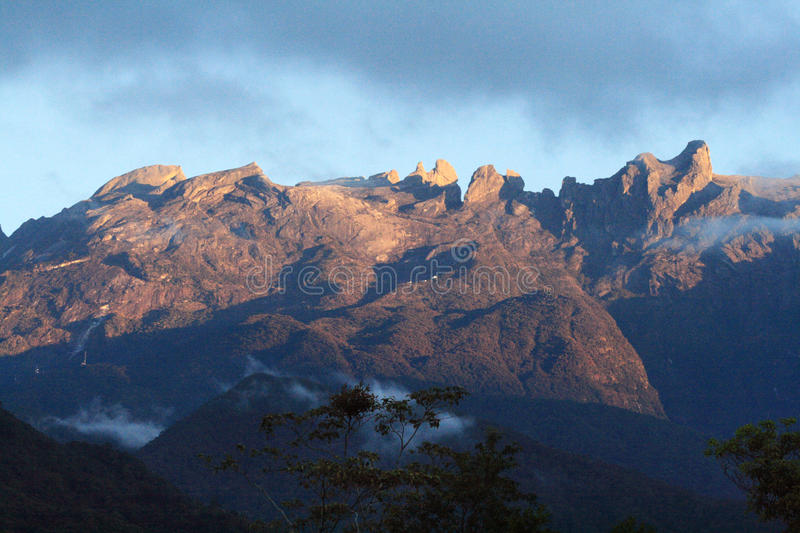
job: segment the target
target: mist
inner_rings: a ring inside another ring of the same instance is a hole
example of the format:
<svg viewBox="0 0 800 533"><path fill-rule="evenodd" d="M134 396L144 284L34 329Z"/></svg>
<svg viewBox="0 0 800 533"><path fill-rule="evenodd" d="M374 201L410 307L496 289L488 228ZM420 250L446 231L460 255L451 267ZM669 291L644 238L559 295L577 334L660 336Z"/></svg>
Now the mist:
<svg viewBox="0 0 800 533"><path fill-rule="evenodd" d="M733 215L731 216L694 218L675 228L672 236L664 241L657 243L657 247L663 247L675 250L701 250L707 248L722 246L739 237L764 231L769 232L777 236L786 236L800 231L800 218L783 218L743 215Z"/></svg>
<svg viewBox="0 0 800 533"><path fill-rule="evenodd" d="M166 427L165 421L143 420L137 420L128 409L119 404L106 405L99 399L95 399L90 406L81 409L73 415L64 418L49 416L42 419L40 425L45 428L61 427L70 429L82 435L93 439L110 440L125 448L132 449L138 449L157 437Z"/></svg>

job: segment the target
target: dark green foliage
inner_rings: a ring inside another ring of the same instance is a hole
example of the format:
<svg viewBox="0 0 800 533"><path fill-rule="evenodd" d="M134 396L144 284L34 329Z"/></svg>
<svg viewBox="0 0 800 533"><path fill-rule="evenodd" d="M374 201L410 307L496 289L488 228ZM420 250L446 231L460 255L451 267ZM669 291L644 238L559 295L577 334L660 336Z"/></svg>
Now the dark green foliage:
<svg viewBox="0 0 800 533"><path fill-rule="evenodd" d="M266 458L261 474L290 476L301 497L280 503L280 496L253 482L281 517L273 526L293 530L329 532L338 531L543 531L549 516L532 495L521 490L517 482L505 476L516 465L514 457L520 448L509 444L501 445L500 435L492 433L472 451L459 451L447 446L426 441L418 444L423 431L439 428L444 410L457 404L466 394L458 387L433 388L412 393L401 399L376 396L367 385L343 386L327 403L304 413L267 414L260 427L268 439L267 446L255 449L239 446L242 456ZM241 461L230 455L214 466L218 470L240 469Z"/></svg>
<svg viewBox="0 0 800 533"><path fill-rule="evenodd" d="M244 520L225 512L195 504L164 481L149 473L140 461L107 446L97 446L80 443L58 444L12 416L0 407L0 531L73 532L179 532L248 531L248 525Z"/></svg>
<svg viewBox="0 0 800 533"><path fill-rule="evenodd" d="M706 454L712 455L720 461L727 475L741 488L747 493L749 506L765 520L782 520L788 527L787 531L800 531L800 430L793 429L797 419L789 418L780 420L780 424L767 420L756 425L748 424L738 429L733 438L726 441L712 440Z"/></svg>
<svg viewBox="0 0 800 533"><path fill-rule="evenodd" d="M384 526L387 530L400 532L457 531L518 532L545 531L550 515L543 506L537 504L536 497L521 490L517 482L505 477L505 473L517 467L515 457L521 448L514 444L501 445L501 436L495 432L489 432L485 441L475 445L474 451L459 452L450 447L428 442L422 444L417 452L429 461L410 465L409 470L428 477L429 485L399 494L399 499L391 504L384 519Z"/></svg>
<svg viewBox="0 0 800 533"><path fill-rule="evenodd" d="M462 451L473 450L475 445L483 440L490 427L500 427L509 440L519 443L522 449L516 457L519 464L511 474L524 492L535 493L552 513L552 528L565 533L605 533L628 516L633 516L663 532L756 532L777 530L759 522L757 516L747 512L745 502L714 500L649 478L637 472L540 444L518 431L535 428L534 434L544 432L548 424L552 425L551 435L559 430L569 431L572 423L573 437L581 433L587 441L583 446L589 453L598 433L628 435L628 429L620 427L629 419L602 415L603 411L589 409L584 416L565 416L560 404L496 403L496 408L505 405L509 413L503 424L492 418L492 425L482 421L482 412L474 408L476 397L471 395L459 404L457 413L474 416L472 425L466 425L460 433L451 433L436 441ZM257 374L246 379L232 389L166 430L138 453L154 471L167 478L188 494L208 502L218 501L226 507L266 520L278 517L276 510L245 477L232 471L211 475L197 456L198 449L220 457L243 442L248 448L264 447L263 435L258 430L264 413L293 411L299 414L316 405L310 398L326 399L332 390L320 384L296 378L282 378ZM291 477L261 476L262 486L281 500L302 497ZM653 436L643 436L639 446L651 446L655 439L669 437L669 426L650 426L645 422L633 426L643 432L658 430ZM260 475L258 467L245 456L236 456L243 471ZM702 455L707 438L699 448L685 446L686 453L694 453L717 469L715 461ZM615 441L608 439L603 445L611 451ZM308 392L300 396L291 392L298 388ZM638 448L630 444L627 449L632 456Z"/></svg>
<svg viewBox="0 0 800 533"><path fill-rule="evenodd" d="M649 525L641 523L632 517L630 517L615 526L611 529L610 533L656 533L656 529Z"/></svg>

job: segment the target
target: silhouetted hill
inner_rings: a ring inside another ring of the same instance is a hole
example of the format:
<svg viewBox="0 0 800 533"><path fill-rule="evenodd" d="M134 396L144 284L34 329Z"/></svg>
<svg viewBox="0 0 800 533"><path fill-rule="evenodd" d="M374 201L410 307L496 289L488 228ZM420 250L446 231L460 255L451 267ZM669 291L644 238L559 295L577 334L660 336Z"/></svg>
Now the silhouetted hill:
<svg viewBox="0 0 800 533"><path fill-rule="evenodd" d="M166 482L150 473L139 460L108 446L99 446L80 443L60 444L41 434L0 407L0 529L5 532L39 531L44 532L175 532L180 531L191 532L248 531L248 525L244 520L228 513L194 503Z"/></svg>
<svg viewBox="0 0 800 533"><path fill-rule="evenodd" d="M563 532L582 532L607 531L614 524L632 515L657 526L659 531L771 531L766 527L759 526L754 516L747 515L743 502L713 500L650 478L639 473L583 456L557 450L539 443L517 431L505 431L508 438L521 444L523 450L518 457L520 466L515 475L527 489L535 491L554 514L553 525ZM196 454L200 452L220 457L235 451L237 444L258 448L266 443L258 429L262 415L271 412L302 412L326 400L332 389L318 383L304 379L255 374L166 430L157 438L139 451L138 455L152 468L192 495L207 501L218 501L225 506L260 517L272 517L275 510L247 480L235 473L212 473ZM481 438L487 422L468 421L469 410L459 409L462 422L449 427L442 438L455 447L468 447ZM265 479L259 474L258 464L244 461L244 468L275 497L289 498L297 495L288 479Z"/></svg>

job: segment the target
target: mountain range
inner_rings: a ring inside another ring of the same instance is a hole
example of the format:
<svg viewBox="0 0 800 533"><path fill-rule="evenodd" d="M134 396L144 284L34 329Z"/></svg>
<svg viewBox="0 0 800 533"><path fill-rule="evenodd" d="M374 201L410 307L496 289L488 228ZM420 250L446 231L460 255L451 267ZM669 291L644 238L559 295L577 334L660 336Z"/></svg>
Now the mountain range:
<svg viewBox="0 0 800 533"><path fill-rule="evenodd" d="M462 385L472 392L482 417L569 452L588 454L692 490L730 497L732 488L721 480L704 489L700 474L651 438L646 446L628 428L671 428L680 449L699 450L706 435L724 435L753 420L795 415L800 409L800 331L794 326L800 305L800 180L715 174L707 144L694 140L672 160L641 153L612 176L586 184L567 176L559 191L528 192L520 175L486 165L475 170L463 195L453 166L441 159L427 172L421 162L405 179L396 171L287 186L273 183L256 164L187 179L179 166L151 165L114 178L87 199L51 217L28 221L10 236L0 233L0 399L11 411L57 438L107 438L135 448L257 370L279 375L379 379L412 388L434 384ZM549 431L530 417L548 415L561 432ZM592 425L599 418L628 429ZM663 467L667 455L682 467Z"/></svg>

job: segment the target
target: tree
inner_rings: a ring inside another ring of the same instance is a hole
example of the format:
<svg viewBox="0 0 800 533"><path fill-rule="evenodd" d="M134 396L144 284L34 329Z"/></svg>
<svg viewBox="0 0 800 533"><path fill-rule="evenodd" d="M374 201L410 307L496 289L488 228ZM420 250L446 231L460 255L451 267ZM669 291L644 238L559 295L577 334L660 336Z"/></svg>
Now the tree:
<svg viewBox="0 0 800 533"><path fill-rule="evenodd" d="M721 462L726 474L742 489L747 493L749 506L765 521L780 519L788 526L787 531L800 531L800 431L791 428L796 424L796 419L789 418L780 420L780 425L772 421L763 421L756 425L748 424L738 429L732 439L725 441L711 440L706 454L715 457Z"/></svg>
<svg viewBox="0 0 800 533"><path fill-rule="evenodd" d="M271 525L282 530L331 532L346 531L531 531L544 531L549 516L533 495L521 491L517 483L505 476L515 465L516 445L503 443L500 434L491 432L471 450L459 450L423 438L434 435L450 409L458 404L467 393L459 387L432 388L411 393L402 398L378 397L367 385L343 386L326 404L303 413L270 414L264 417L260 428L268 443L257 450L239 446L239 457L229 456L214 466L220 470L232 469L244 472L243 463L253 458L262 460L259 481L244 473L274 508L279 519ZM277 487L276 478L292 482L292 490ZM287 492L296 497L285 500Z"/></svg>
<svg viewBox="0 0 800 533"><path fill-rule="evenodd" d="M536 496L520 491L518 483L502 475L516 465L514 457L519 450L518 446L511 444L500 445L501 435L494 431L489 431L485 441L475 444L474 451L457 451L447 446L429 442L422 443L417 452L426 462L409 464L409 470L424 473L431 482L419 490L405 492L387 508L383 523L387 531L430 532L466 532L470 531L511 532L546 531L549 514L543 506L536 504Z"/></svg>
<svg viewBox="0 0 800 533"><path fill-rule="evenodd" d="M635 518L629 516L628 518L614 526L610 531L610 533L656 533L656 529L654 527L647 524L638 522Z"/></svg>

